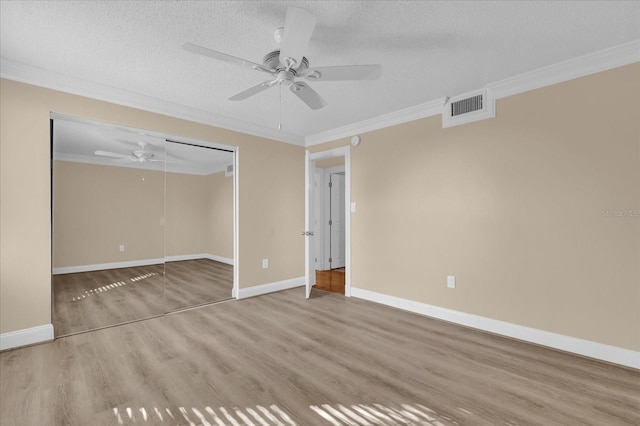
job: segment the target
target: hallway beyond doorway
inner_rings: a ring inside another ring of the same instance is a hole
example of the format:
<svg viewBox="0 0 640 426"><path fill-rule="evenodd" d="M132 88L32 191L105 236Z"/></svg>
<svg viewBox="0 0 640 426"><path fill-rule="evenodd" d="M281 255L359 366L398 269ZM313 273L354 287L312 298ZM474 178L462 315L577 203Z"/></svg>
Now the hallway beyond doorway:
<svg viewBox="0 0 640 426"><path fill-rule="evenodd" d="M335 269L323 271L316 270L316 284L314 287L318 289L332 292L337 293L344 295L345 293L345 267Z"/></svg>

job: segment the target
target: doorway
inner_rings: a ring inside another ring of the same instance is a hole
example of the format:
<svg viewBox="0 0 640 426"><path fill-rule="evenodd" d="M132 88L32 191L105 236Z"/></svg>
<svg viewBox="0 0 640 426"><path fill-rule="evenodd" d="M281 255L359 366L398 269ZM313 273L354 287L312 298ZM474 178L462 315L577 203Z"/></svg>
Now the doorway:
<svg viewBox="0 0 640 426"><path fill-rule="evenodd" d="M307 151L306 170L307 183L305 196L306 206L306 246L306 276L307 298L311 296L311 290L314 286L318 289L334 292L350 296L351 280L350 212L352 207L350 193L351 172L350 167L350 150L349 146L311 154Z"/></svg>
<svg viewBox="0 0 640 426"><path fill-rule="evenodd" d="M315 262L316 276L316 288L344 295L345 290L345 176L344 157L335 157L315 161L315 181L314 186L316 190L315 203L316 214L314 231L316 246Z"/></svg>

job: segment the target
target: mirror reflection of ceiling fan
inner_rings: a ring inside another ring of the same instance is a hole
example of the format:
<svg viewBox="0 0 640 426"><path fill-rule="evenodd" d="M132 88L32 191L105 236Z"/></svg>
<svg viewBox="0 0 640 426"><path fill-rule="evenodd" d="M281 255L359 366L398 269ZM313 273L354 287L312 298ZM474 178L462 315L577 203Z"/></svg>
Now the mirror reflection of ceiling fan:
<svg viewBox="0 0 640 426"><path fill-rule="evenodd" d="M229 100L240 101L277 85L289 87L290 91L312 109L318 109L327 105L326 101L308 85L299 78L304 78L309 81L373 80L379 78L381 71L381 65L353 65L309 68L310 62L304 55L306 49L317 21L316 16L304 9L293 7L287 8L284 28L275 29L274 36L279 45L279 49L270 52L264 57L262 65L190 43L184 43L183 48L188 51L210 57L214 59L252 69L269 74L273 77L232 96Z"/></svg>
<svg viewBox="0 0 640 426"><path fill-rule="evenodd" d="M165 162L165 160L155 159L155 154L151 152L147 149L150 143L141 141L137 143L141 148L133 151L129 154L116 153L112 152L98 150L94 152L95 155L100 156L113 158L128 161L144 163L147 162Z"/></svg>

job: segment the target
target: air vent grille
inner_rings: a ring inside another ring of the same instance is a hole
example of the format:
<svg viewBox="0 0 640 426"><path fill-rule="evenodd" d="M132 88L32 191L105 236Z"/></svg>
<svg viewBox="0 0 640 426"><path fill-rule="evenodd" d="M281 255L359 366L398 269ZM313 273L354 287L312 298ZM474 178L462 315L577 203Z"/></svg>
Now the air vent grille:
<svg viewBox="0 0 640 426"><path fill-rule="evenodd" d="M450 98L443 109L442 118L442 124L443 128L454 126L484 119L495 117L495 101L488 90L484 89L472 92Z"/></svg>
<svg viewBox="0 0 640 426"><path fill-rule="evenodd" d="M478 95L451 103L451 116L453 117L475 111L483 109L483 94Z"/></svg>

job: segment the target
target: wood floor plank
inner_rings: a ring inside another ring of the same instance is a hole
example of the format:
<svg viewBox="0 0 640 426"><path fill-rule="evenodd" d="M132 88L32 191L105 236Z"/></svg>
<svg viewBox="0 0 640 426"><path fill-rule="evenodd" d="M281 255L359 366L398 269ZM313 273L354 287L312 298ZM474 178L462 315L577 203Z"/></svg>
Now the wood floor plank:
<svg viewBox="0 0 640 426"><path fill-rule="evenodd" d="M373 303L316 290L308 301L300 288L259 297L213 305L107 329L61 338L54 342L0 353L0 424L5 425L260 425L431 425L640 425L640 372L493 335Z"/></svg>

